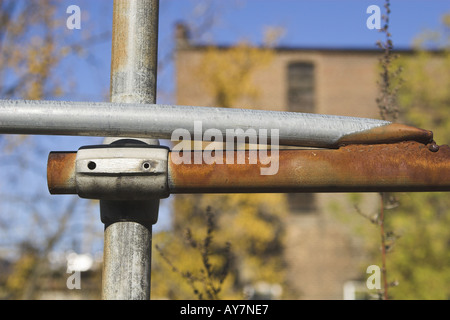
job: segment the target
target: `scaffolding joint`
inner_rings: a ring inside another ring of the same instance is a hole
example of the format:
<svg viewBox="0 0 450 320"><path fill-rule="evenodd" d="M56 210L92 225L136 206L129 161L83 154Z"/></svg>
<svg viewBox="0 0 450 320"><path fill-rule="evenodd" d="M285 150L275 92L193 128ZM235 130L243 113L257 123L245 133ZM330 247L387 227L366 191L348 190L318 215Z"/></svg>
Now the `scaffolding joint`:
<svg viewBox="0 0 450 320"><path fill-rule="evenodd" d="M121 144L99 145L81 147L76 153L70 152L66 153L56 152L50 153L48 164L48 182L50 193L78 194L81 198L107 200L147 200L151 198L161 199L169 197L168 178L168 159L169 147L133 143L129 144Z"/></svg>

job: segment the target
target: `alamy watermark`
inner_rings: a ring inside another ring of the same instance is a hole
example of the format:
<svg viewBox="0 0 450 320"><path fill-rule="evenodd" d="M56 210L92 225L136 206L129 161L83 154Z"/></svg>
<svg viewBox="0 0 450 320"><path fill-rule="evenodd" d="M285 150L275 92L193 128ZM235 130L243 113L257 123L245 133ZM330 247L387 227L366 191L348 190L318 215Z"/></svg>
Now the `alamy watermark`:
<svg viewBox="0 0 450 320"><path fill-rule="evenodd" d="M376 29L378 30L381 29L381 10L379 6L375 5L371 5L367 8L366 13L368 14L372 14L367 18L366 23L367 28L371 30Z"/></svg>
<svg viewBox="0 0 450 320"><path fill-rule="evenodd" d="M366 282L366 285L369 290L375 289L380 290L381 288L381 270L379 266L375 265L370 265L366 270L366 274L371 274L368 278Z"/></svg>
<svg viewBox="0 0 450 320"><path fill-rule="evenodd" d="M66 283L66 287L70 290L76 289L79 290L81 289L81 275L80 271L71 271L67 270L67 273L71 273L71 274L67 279Z"/></svg>
<svg viewBox="0 0 450 320"><path fill-rule="evenodd" d="M77 29L77 30L81 29L81 10L79 6L75 5L71 5L67 7L66 13L71 15L67 18L66 23L66 27L70 30Z"/></svg>
<svg viewBox="0 0 450 320"><path fill-rule="evenodd" d="M172 132L171 139L172 142L178 142L172 149L171 159L174 164L207 164L256 164L261 163L260 172L261 175L274 175L278 172L279 166L279 129L259 129L258 132L252 128L248 128L245 132L242 128L232 129L226 129L225 136L221 130L213 128L209 128L203 132L203 125L201 121L194 121L194 136L192 137L189 130L181 128L176 129ZM191 140L193 142L193 150L203 150L203 152L194 152L193 160L191 156L192 146ZM248 150L244 150L247 142L252 147ZM204 147L203 142L211 142ZM222 149L225 142L225 150Z"/></svg>
<svg viewBox="0 0 450 320"><path fill-rule="evenodd" d="M70 290L76 289L79 290L81 289L81 272L89 270L92 266L94 261L90 254L77 254L73 252L69 254L68 253L67 257L67 268L66 273L70 274L66 281L66 287Z"/></svg>

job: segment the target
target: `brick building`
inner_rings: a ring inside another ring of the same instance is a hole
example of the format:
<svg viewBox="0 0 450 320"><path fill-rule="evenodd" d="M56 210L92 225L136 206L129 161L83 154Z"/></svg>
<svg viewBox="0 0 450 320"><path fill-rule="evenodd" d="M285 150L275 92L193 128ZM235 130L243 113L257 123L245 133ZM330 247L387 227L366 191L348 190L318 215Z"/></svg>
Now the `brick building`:
<svg viewBox="0 0 450 320"><path fill-rule="evenodd" d="M253 78L254 85L260 90L256 101L238 103L236 107L286 111L304 112L374 118L379 118L379 113L376 105L379 50L280 48L275 48L275 56L269 65L255 71ZM343 299L344 290L352 280L360 280L368 261L360 241L345 223L336 218L329 208L332 201L339 201L357 219L357 215L347 200L349 195L341 194L289 194L289 203L291 210L287 222L287 240L286 257L289 279L297 291L297 299ZM178 25L177 36L177 51L175 56L176 78L176 105L215 106L214 99L197 79L195 70L199 65L206 50L205 46L190 44L183 29ZM364 194L365 199L364 204L369 212L376 212L378 203L375 194Z"/></svg>

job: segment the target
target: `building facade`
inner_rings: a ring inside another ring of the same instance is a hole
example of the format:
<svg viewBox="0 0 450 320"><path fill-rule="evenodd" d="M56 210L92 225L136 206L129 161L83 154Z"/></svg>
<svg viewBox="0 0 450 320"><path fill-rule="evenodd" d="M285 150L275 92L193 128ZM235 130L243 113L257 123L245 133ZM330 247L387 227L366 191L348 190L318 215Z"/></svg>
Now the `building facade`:
<svg viewBox="0 0 450 320"><path fill-rule="evenodd" d="M379 50L275 48L270 63L256 70L252 76L253 85L258 89L258 96L251 101L243 99L235 107L244 108L300 112L373 118L380 118L375 99L378 93L377 82L379 75L378 62L381 54ZM288 194L290 210L286 223L287 233L285 257L287 264L289 281L295 289L295 299L343 299L345 290L352 281L365 281L361 277L367 265L367 258L360 239L352 232L351 228L339 219L330 208L332 203L339 203L341 209L352 219L362 219L355 211L345 194ZM207 50L205 46L191 45L180 26L177 32L178 47L175 57L176 79L176 105L215 106L214 98L198 78L198 68ZM378 209L377 194L364 194L364 209L375 214ZM219 48L223 54L227 54L227 47Z"/></svg>

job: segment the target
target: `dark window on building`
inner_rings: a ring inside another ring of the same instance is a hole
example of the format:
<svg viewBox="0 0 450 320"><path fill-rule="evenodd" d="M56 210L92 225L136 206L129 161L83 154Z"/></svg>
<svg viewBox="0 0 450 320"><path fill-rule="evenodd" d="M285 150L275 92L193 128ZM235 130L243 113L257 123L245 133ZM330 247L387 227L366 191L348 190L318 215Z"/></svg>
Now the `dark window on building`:
<svg viewBox="0 0 450 320"><path fill-rule="evenodd" d="M288 79L287 84L288 88L287 89L288 111L308 113L315 113L315 83L314 64L306 62L295 62L288 65L287 75ZM316 209L315 200L315 195L311 193L288 194L289 205L292 213L306 213L314 211Z"/></svg>
<svg viewBox="0 0 450 320"><path fill-rule="evenodd" d="M288 65L288 111L313 113L315 106L315 86L314 67L313 63L297 62Z"/></svg>

